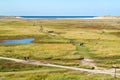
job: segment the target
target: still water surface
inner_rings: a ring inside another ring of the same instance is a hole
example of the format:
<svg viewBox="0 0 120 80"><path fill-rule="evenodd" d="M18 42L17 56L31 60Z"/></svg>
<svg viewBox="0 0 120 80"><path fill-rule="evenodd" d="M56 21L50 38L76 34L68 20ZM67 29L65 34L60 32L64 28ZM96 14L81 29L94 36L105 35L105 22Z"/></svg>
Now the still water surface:
<svg viewBox="0 0 120 80"><path fill-rule="evenodd" d="M31 42L35 40L35 38L23 38L25 39L12 40L5 40L1 42L0 43L1 44L28 44L33 43Z"/></svg>

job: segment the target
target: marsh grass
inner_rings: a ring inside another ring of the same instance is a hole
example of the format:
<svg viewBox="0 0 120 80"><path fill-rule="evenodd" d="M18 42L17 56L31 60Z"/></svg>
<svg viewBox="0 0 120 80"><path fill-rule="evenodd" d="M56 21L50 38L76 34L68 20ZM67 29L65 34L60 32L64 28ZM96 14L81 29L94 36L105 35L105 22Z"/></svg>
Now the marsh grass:
<svg viewBox="0 0 120 80"><path fill-rule="evenodd" d="M92 74L84 72L70 71L65 72L67 71L62 71L58 70L60 71L48 71L50 72L43 71L36 73L38 72L30 73L31 72L27 73L23 73L21 74L20 72L16 74L12 73L0 74L0 78L2 79L13 80L22 80L20 79L25 80L119 80L119 78L116 78L116 79L109 75L97 74ZM84 76L85 75L87 76Z"/></svg>
<svg viewBox="0 0 120 80"><path fill-rule="evenodd" d="M50 67L38 66L26 64L13 62L14 61L0 60L0 72L13 72L24 71L37 70L50 70L48 69L54 70L59 68Z"/></svg>
<svg viewBox="0 0 120 80"><path fill-rule="evenodd" d="M37 40L33 41L38 44L22 45L0 45L0 55L3 56L19 58L23 59L22 58L25 56L29 56L33 59L44 60L49 60L51 59L56 60L65 59L78 60L84 57L87 58L94 58L95 60L100 59L104 59L103 61L100 61L106 65L108 64L104 63L104 61L105 59L106 61L109 59L113 60L111 63L112 66L114 61L114 60L119 59L119 45L120 41L119 34L119 20L74 20L39 20L35 21L29 20L7 20L3 21L0 21L0 30L1 32L0 36L0 40L11 39L16 39L29 37L33 37ZM74 42L85 42L85 46L84 47L80 47L80 46L74 44ZM58 35L54 36L53 36L48 33L47 32L48 31L55 31L53 32ZM40 25L42 25L45 31L45 32L40 32ZM33 24L37 24L35 25L33 27Z"/></svg>
<svg viewBox="0 0 120 80"><path fill-rule="evenodd" d="M71 53L75 51L75 47L71 44L32 44L28 45L16 45L10 46L12 45L8 46L7 45L0 47L0 55L2 56L11 57L18 58L22 58L22 60L24 56L30 56L31 59L37 59L39 60L46 59L50 60L48 59L79 59L80 57L80 55L78 54L72 54L74 53Z"/></svg>
<svg viewBox="0 0 120 80"><path fill-rule="evenodd" d="M99 67L107 68L111 68L111 66L115 64L115 65L120 66L120 53L119 55L120 50L119 47L120 43L120 39L119 35L120 31L120 20L24 20L20 19L22 20L0 20L0 41L5 40L12 39L31 38L35 38L36 40L31 44L26 45L22 44L18 45L0 45L0 56L23 59L24 56L29 56L31 60L32 59L41 60L51 63L63 65L79 67L91 69L91 67L89 66L81 65L80 61L82 57L83 58L89 58L93 59L95 64ZM0 74L1 78L3 78L7 80L18 80L37 80L41 79L46 80L98 80L114 80L113 76L98 74L79 73L75 72L63 72L65 71L60 72L59 70L54 72L49 72L50 70L49 68L47 72L36 73L31 73L27 74L23 73L13 74L3 74L5 75ZM6 67L7 64L13 64L12 68L9 70L13 69L24 70L31 69L31 70L36 67L30 67L28 66L24 68L19 67L17 68L18 64L15 65L13 62L5 62L6 64L2 66ZM86 44L83 46L78 46L80 45L75 43L78 42L83 42ZM42 25L44 29L44 31L40 32L40 26ZM56 35L52 35L48 32L50 31L54 31L53 33ZM8 70L10 69L7 68L3 69L2 70L10 71Z"/></svg>

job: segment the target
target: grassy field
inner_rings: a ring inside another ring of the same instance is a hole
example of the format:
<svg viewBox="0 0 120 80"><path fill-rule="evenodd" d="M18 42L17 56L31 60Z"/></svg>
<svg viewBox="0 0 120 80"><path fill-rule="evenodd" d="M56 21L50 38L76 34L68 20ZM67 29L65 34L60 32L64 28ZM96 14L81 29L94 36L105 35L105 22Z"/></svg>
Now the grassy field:
<svg viewBox="0 0 120 80"><path fill-rule="evenodd" d="M94 64L99 67L104 68L111 69L113 64L114 65L120 66L120 20L26 20L18 19L20 20L14 19L15 20L11 19L12 20L0 20L0 43L4 40L20 39L27 38L35 38L35 40L30 44L14 44L8 45L0 44L0 56L22 59L26 56L30 56L30 59L42 61L44 62L70 66L80 67L84 68L91 69L91 66L82 64L81 61L83 59L92 59ZM78 72L71 71L65 72L59 72L59 70L58 70L51 72L53 74L48 75L49 73L49 68L47 68L46 72L43 71L44 74L40 74L40 76L37 72L34 76L30 71L29 76L25 75L18 72L19 76L16 74L6 74L2 75L1 72L0 75L3 79L5 76L5 80L16 80L16 75L18 78L17 80L21 80L23 77L23 80L56 80L57 77L57 80L81 80L79 79L86 80L99 80L98 77L102 80L113 80L111 76L105 75L105 76L97 74L91 74L86 77L84 76L86 75ZM20 71L36 70L43 70L44 68L40 66L34 66L19 64L12 62L0 60L0 72ZM84 43L84 45L80 47L80 43ZM7 66L11 64L12 66L8 67ZM54 78L53 75L57 75Z"/></svg>
<svg viewBox="0 0 120 80"><path fill-rule="evenodd" d="M11 61L4 60L0 60L0 72L11 72L15 71L13 72L22 71L34 70L38 71L37 70L41 71L39 70L60 70L57 68L51 67L37 66L25 64L23 64ZM62 70L62 69L61 68L61 70Z"/></svg>
<svg viewBox="0 0 120 80"><path fill-rule="evenodd" d="M119 80L119 78L116 78L116 79L108 75L97 74L93 74L81 72L75 71L58 70L52 70L50 71L42 70L38 72L36 71L28 71L24 72L26 71L22 72L18 72L20 73L16 72L6 73L0 74L0 79L5 80Z"/></svg>

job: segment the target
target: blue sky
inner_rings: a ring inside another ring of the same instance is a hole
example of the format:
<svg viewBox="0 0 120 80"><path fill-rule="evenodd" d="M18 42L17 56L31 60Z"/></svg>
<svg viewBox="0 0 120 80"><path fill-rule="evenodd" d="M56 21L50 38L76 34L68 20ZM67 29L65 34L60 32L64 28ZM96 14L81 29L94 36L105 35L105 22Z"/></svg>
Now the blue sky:
<svg viewBox="0 0 120 80"><path fill-rule="evenodd" d="M74 16L94 16L111 15L120 15L120 0L0 0L0 15L9 15L24 16L26 15L31 16L29 15L34 16L32 15L39 16L71 16L69 15Z"/></svg>

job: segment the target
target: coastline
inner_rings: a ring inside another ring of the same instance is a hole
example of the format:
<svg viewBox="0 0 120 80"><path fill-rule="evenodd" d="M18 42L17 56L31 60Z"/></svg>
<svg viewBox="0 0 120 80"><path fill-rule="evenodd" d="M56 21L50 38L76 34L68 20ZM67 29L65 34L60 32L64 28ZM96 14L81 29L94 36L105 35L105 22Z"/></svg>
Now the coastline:
<svg viewBox="0 0 120 80"><path fill-rule="evenodd" d="M0 19L26 19L30 20L28 19L35 20L107 20L120 19L120 16L92 16L94 17L90 16L81 16L81 19L80 17L79 19L80 15L79 17L78 15L78 19L77 16L61 16L63 17L59 16L41 16L43 17L40 16L36 17L38 16L33 17L35 16L30 17L32 16L23 17L21 16L0 16ZM28 17L28 18L27 19L27 17ZM67 17L69 18L66 18ZM74 17L75 17L75 18L74 19Z"/></svg>
<svg viewBox="0 0 120 80"><path fill-rule="evenodd" d="M106 20L110 20L114 19L112 20L116 19L120 19L120 18L114 17L104 17L100 16L100 17L86 18L22 18L21 16L21 19L31 19L35 20L33 19L40 20L103 20L101 19Z"/></svg>

